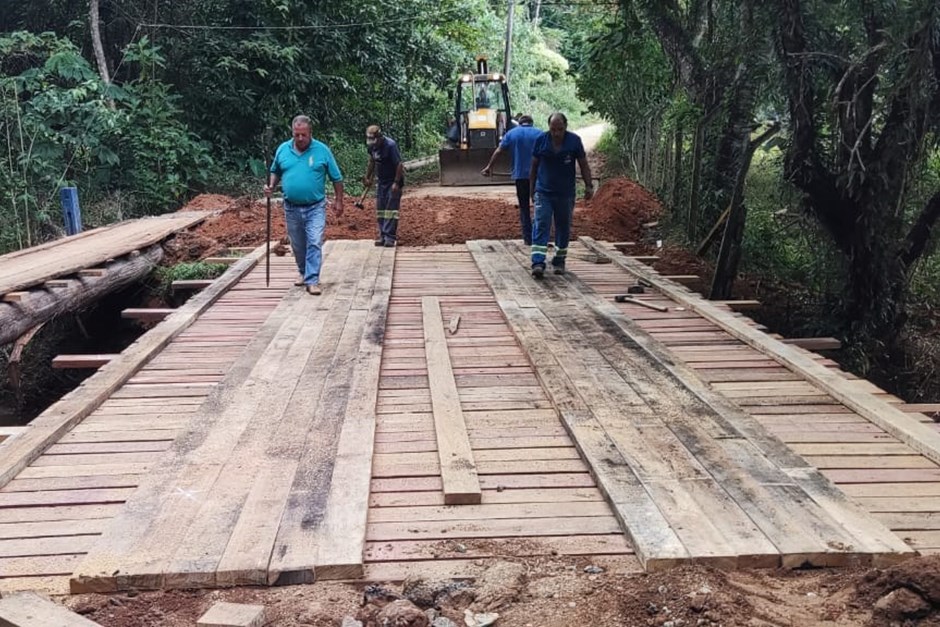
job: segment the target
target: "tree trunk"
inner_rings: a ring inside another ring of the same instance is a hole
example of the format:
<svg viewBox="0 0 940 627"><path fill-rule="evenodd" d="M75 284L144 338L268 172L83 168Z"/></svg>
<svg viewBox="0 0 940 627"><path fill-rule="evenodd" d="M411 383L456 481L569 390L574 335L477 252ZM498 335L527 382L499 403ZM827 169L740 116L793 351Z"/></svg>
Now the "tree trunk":
<svg viewBox="0 0 940 627"><path fill-rule="evenodd" d="M98 277L79 277L70 282L68 287L42 290L34 289L24 301L16 303L0 303L0 346L12 342L32 328L60 314L78 310L92 303L106 294L140 281L150 273L163 257L163 248L159 245L154 245L135 256L124 258L107 265L105 275Z"/></svg>
<svg viewBox="0 0 940 627"><path fill-rule="evenodd" d="M686 230L688 238L690 242L696 240L699 199L699 194L700 180L702 165L702 158L706 120L709 116L705 115L699 120L696 126L693 142L692 164L692 168Z"/></svg>
<svg viewBox="0 0 940 627"><path fill-rule="evenodd" d="M741 161L735 181L729 206L729 213L716 266L709 297L713 300L726 300L731 298L734 280L737 274L740 261L746 218L746 205L744 201L744 190L746 178L755 150L779 130L779 126L775 125L753 140L744 140L741 150Z"/></svg>
<svg viewBox="0 0 940 627"><path fill-rule="evenodd" d="M674 162L674 166L672 186L672 203L674 210L678 211L678 209L681 205L681 192L683 144L683 130L680 123L675 130Z"/></svg>
<svg viewBox="0 0 940 627"><path fill-rule="evenodd" d="M102 81L107 87L111 82L110 77L101 37L100 29L99 6L99 0L90 0L89 16L92 45L98 68Z"/></svg>

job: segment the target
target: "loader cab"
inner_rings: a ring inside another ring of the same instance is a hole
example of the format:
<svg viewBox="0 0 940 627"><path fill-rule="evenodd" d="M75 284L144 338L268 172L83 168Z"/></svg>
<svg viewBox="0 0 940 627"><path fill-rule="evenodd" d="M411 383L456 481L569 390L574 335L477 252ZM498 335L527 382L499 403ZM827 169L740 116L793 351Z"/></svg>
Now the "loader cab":
<svg viewBox="0 0 940 627"><path fill-rule="evenodd" d="M512 125L508 88L505 77L499 73L488 73L485 59L478 59L477 73L467 73L461 76L456 96L454 117L458 125L459 135L458 148L463 149L481 148L494 149Z"/></svg>
<svg viewBox="0 0 940 627"><path fill-rule="evenodd" d="M452 94L454 105L447 127L444 146L439 152L440 176L441 184L445 186L462 185L503 185L514 183L508 174L510 167L510 155L504 151L493 164L497 174L485 178L480 171L486 164L508 130L515 126L511 113L507 81L504 75L487 71L486 57L478 57L475 71L467 71L458 78L455 92Z"/></svg>

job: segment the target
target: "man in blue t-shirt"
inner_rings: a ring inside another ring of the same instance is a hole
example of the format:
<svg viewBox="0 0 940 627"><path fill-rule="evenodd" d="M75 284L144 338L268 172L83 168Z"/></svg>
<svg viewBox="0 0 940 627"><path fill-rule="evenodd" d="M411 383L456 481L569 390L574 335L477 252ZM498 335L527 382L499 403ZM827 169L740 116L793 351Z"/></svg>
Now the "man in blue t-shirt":
<svg viewBox="0 0 940 627"><path fill-rule="evenodd" d="M510 151L512 159L512 177L515 182L523 240L527 246L532 244L532 224L530 208L530 184L529 177L534 145L537 138L542 135L542 131L533 127L533 118L528 115L521 115L518 119L519 125L506 133L487 164L480 172L485 176L490 176L493 164L501 152Z"/></svg>
<svg viewBox="0 0 940 627"><path fill-rule="evenodd" d="M369 158L364 182L367 187L372 184L374 173L378 183L376 190L376 208L379 234L374 243L378 246L395 247L397 240L397 231L402 191L404 184L404 167L397 144L393 139L385 136L378 125L371 125L366 130L366 141Z"/></svg>
<svg viewBox="0 0 940 627"><path fill-rule="evenodd" d="M579 165L585 185L585 201L593 197L593 180L580 136L567 131L567 120L563 113L555 112L548 119L549 131L541 135L535 142L529 177L534 200L535 212L531 250L532 276L539 279L543 277L546 267L547 246L553 219L555 228L555 252L552 261L555 274L564 274L568 243L570 239L576 188L576 177L575 162Z"/></svg>
<svg viewBox="0 0 940 627"><path fill-rule="evenodd" d="M335 195L334 204L338 218L343 215L344 190L341 172L331 151L324 143L312 139L312 125L308 116L298 115L292 120L292 139L286 141L278 147L270 167L268 184L264 187L264 195L269 198L279 181L282 186L286 227L300 276L294 285L306 287L306 291L312 295L322 294L319 283L322 258L322 244L326 221L326 205L325 185L327 177L332 181Z"/></svg>

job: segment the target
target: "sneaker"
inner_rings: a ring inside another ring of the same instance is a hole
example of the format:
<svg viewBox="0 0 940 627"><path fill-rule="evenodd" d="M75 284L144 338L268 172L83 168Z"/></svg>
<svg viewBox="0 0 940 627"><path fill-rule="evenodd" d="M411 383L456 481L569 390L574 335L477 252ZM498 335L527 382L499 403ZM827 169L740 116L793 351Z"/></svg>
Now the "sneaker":
<svg viewBox="0 0 940 627"><path fill-rule="evenodd" d="M319 285L315 284L307 286L306 290L308 294L313 295L321 295L322 291Z"/></svg>
<svg viewBox="0 0 940 627"><path fill-rule="evenodd" d="M376 239L374 242L374 246L379 247L383 246L384 244L384 240L382 239Z"/></svg>
<svg viewBox="0 0 940 627"><path fill-rule="evenodd" d="M553 268L554 274L558 275L562 275L565 274L565 265L563 264L553 264Z"/></svg>
<svg viewBox="0 0 940 627"><path fill-rule="evenodd" d="M391 240L384 242L384 247L394 247L396 246L396 242Z"/></svg>
<svg viewBox="0 0 940 627"><path fill-rule="evenodd" d="M533 277L537 279L541 279L544 275L545 269L545 263L539 263L533 265L531 272Z"/></svg>

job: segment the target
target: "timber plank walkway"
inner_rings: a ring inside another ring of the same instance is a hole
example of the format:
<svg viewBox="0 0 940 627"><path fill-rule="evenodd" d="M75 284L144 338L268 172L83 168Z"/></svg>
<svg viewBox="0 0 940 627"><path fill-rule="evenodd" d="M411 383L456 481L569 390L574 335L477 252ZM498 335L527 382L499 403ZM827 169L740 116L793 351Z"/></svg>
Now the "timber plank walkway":
<svg viewBox="0 0 940 627"><path fill-rule="evenodd" d="M255 267L195 319L161 339L162 351L143 355L143 367L124 354L89 379L85 390L100 405L85 412L76 408L81 391L66 402L68 421L39 419L0 449L0 589L99 590L299 583L322 579L474 576L492 555L576 555L624 573L659 568L691 560L727 567L894 562L913 554L907 542L926 552L940 549L940 479L931 442L906 423L872 414L886 396L865 381L852 381L846 397L839 382L850 381L829 362L804 350L780 355L745 317L698 312L697 297L599 243L574 244L572 250L607 254L615 263L591 264L571 254L568 275L532 281L526 251L516 242L484 242L413 249L383 249L366 242L328 242L324 295L315 299L292 287L293 260L272 256L272 287L264 288L263 268ZM666 313L614 300L640 271L658 286L643 298L667 307ZM938 430L918 407L892 404L919 429ZM803 358L839 379L836 384L793 366ZM114 373L123 360L140 369L125 379ZM17 451L13 463L1 459L7 450ZM151 332L173 325L175 313Z"/></svg>
<svg viewBox="0 0 940 627"><path fill-rule="evenodd" d="M43 283L47 280L71 274L157 243L176 231L183 230L206 219L210 214L206 212L178 212L164 215L127 221L58 239L52 242L0 256L0 295Z"/></svg>

